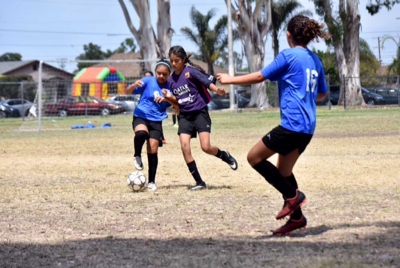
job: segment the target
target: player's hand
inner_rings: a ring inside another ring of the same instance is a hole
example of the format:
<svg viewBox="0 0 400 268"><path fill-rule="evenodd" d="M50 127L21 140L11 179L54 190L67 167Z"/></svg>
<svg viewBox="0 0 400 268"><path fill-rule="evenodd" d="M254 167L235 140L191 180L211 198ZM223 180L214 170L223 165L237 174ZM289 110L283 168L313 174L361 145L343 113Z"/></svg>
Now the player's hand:
<svg viewBox="0 0 400 268"><path fill-rule="evenodd" d="M170 91L166 89L162 89L162 94L167 98L171 98L173 96L171 92Z"/></svg>
<svg viewBox="0 0 400 268"><path fill-rule="evenodd" d="M226 92L224 88L217 88L217 92L216 93L220 96L222 96L226 94Z"/></svg>
<svg viewBox="0 0 400 268"><path fill-rule="evenodd" d="M165 101L165 98L161 96L156 96L154 99L155 102L160 103Z"/></svg>
<svg viewBox="0 0 400 268"><path fill-rule="evenodd" d="M216 76L216 77L219 82L219 83L224 84L229 84L230 82L230 78L232 77L228 74L222 73L218 73Z"/></svg>
<svg viewBox="0 0 400 268"><path fill-rule="evenodd" d="M144 83L142 82L144 81L138 80L136 81L135 82L133 85L134 87L135 88L143 86Z"/></svg>

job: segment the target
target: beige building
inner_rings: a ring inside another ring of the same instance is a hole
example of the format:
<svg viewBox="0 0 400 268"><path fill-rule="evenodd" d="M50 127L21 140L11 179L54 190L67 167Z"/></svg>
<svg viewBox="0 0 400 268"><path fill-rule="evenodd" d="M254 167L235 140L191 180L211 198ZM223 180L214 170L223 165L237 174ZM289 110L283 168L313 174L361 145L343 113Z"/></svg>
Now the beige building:
<svg viewBox="0 0 400 268"><path fill-rule="evenodd" d="M30 76L34 82L38 82L39 78L39 60L32 60L30 61L10 61L0 62L0 75L7 76ZM44 80L60 80L71 81L74 75L66 71L45 63L43 63L43 67L42 78Z"/></svg>

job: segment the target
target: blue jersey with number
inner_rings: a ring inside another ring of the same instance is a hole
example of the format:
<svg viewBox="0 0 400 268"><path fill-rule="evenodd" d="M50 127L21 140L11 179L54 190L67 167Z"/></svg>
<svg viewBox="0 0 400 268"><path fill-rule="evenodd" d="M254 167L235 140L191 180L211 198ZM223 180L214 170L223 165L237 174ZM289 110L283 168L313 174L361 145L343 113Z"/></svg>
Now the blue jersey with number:
<svg viewBox="0 0 400 268"><path fill-rule="evenodd" d="M319 58L312 52L308 49L299 47L283 50L275 59L272 63L262 69L261 72L264 77L272 81L278 81L281 118L281 126L292 131L301 133L314 134L316 123L316 100L318 93L326 93L328 89L325 82L323 66Z"/></svg>
<svg viewBox="0 0 400 268"><path fill-rule="evenodd" d="M169 102L164 102L158 103L154 101L155 97L159 96L163 96L161 89L168 89L169 91L168 82L164 85L160 85L157 80L153 75L148 77L144 77L140 80L144 83L141 87L137 87L131 94L141 94L140 100L137 106L134 111L134 116L155 122L160 122L167 118L166 108L170 106Z"/></svg>

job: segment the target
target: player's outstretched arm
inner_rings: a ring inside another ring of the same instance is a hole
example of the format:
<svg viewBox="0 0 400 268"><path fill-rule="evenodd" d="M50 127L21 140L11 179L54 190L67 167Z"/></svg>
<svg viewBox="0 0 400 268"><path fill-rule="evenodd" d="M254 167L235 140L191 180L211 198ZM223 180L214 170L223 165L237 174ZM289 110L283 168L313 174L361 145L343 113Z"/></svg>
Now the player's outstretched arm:
<svg viewBox="0 0 400 268"><path fill-rule="evenodd" d="M226 92L224 88L220 88L215 85L216 84L211 83L209 86L209 89L219 95L222 96L226 94Z"/></svg>
<svg viewBox="0 0 400 268"><path fill-rule="evenodd" d="M230 76L229 74L219 73L217 75L217 80L222 84L227 84L246 85L259 83L264 81L265 79L261 72L254 72L249 74L241 76Z"/></svg>
<svg viewBox="0 0 400 268"><path fill-rule="evenodd" d="M143 86L144 83L142 82L144 81L138 80L136 81L135 82L135 83L127 87L127 90L128 92L132 90L132 95L134 91L134 90L139 87Z"/></svg>

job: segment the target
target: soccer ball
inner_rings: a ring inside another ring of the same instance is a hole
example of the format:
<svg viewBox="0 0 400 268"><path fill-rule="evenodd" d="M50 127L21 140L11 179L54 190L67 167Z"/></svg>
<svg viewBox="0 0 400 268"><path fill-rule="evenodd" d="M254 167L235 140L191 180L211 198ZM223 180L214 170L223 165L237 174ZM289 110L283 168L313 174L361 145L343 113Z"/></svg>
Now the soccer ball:
<svg viewBox="0 0 400 268"><path fill-rule="evenodd" d="M128 187L129 187L135 192L141 191L144 187L146 183L146 177L142 172L138 171L134 171L128 175L127 181Z"/></svg>

